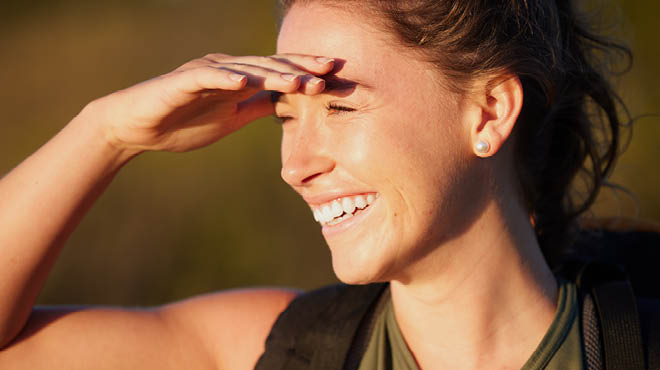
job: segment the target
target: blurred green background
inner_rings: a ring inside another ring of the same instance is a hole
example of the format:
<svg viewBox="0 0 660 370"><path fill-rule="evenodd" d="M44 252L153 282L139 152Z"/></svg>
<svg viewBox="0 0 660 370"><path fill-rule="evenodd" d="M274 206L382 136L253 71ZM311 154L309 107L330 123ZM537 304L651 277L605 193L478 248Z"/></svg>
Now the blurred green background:
<svg viewBox="0 0 660 370"><path fill-rule="evenodd" d="M264 119L210 147L187 154L148 153L127 165L71 238L41 296L40 303L80 303L142 305L157 304L208 291L255 285L282 285L307 289L335 281L327 249L306 205L279 179L279 127L270 119ZM273 0L133 0L96 2L64 0L22 2L5 0L0 7L0 111L3 117L0 127L0 174L4 174L51 137L90 100L166 72L191 59L213 52L236 54L273 54L276 34ZM621 1L617 11L610 2L603 2L611 33L627 38L635 53L634 69L620 80L619 88L633 115L658 112L660 75L656 72L660 57L656 26L660 2ZM625 215L660 221L660 176L657 161L660 156L660 118L644 118L637 120L631 145L619 164L613 180L633 191L638 200L605 192L595 211L598 216Z"/></svg>

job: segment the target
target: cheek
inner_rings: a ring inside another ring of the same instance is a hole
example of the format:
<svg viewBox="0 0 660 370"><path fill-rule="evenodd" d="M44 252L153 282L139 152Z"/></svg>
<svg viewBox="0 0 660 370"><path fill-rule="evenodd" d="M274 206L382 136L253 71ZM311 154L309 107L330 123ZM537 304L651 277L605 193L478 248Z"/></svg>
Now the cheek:
<svg viewBox="0 0 660 370"><path fill-rule="evenodd" d="M465 166L464 133L452 110L448 109L421 109L416 106L409 109L397 110L392 109L382 115L377 125L378 129L369 131L368 137L364 138L365 145L358 150L362 159L371 163L371 168L366 173L374 183L381 187L380 191L387 192L391 217L396 213L400 223L418 225L437 222L436 218L449 209L450 199L457 190Z"/></svg>

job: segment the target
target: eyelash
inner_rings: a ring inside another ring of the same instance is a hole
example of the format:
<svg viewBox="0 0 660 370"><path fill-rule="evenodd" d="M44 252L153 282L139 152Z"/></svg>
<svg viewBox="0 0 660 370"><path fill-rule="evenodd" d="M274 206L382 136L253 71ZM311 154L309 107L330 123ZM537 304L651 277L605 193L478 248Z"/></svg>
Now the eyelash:
<svg viewBox="0 0 660 370"><path fill-rule="evenodd" d="M284 116L274 116L274 122L280 125L284 124L285 122L291 119L292 119L292 117Z"/></svg>
<svg viewBox="0 0 660 370"><path fill-rule="evenodd" d="M339 105L335 103L330 103L326 105L326 110L330 112L334 111L336 115L337 114L344 114L356 111L356 109L350 107ZM293 117L287 116L277 116L276 118L275 116L275 121L280 124L283 124L289 120L293 119Z"/></svg>
<svg viewBox="0 0 660 370"><path fill-rule="evenodd" d="M335 111L339 113L337 114L342 114L352 112L353 112L357 109L351 108L346 106L338 105L335 103L330 103L326 105L326 109L329 111Z"/></svg>

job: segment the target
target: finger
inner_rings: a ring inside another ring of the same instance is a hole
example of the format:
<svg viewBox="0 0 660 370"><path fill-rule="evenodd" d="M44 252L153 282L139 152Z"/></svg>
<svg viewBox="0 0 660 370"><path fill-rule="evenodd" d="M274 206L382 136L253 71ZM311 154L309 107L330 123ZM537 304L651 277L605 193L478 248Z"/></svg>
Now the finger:
<svg viewBox="0 0 660 370"><path fill-rule="evenodd" d="M305 75L300 77L301 81L298 91L304 94L309 95L315 95L321 93L325 88L325 82L323 79L310 75Z"/></svg>
<svg viewBox="0 0 660 370"><path fill-rule="evenodd" d="M231 65L233 69L246 69L234 66L248 66L261 67L271 71L278 71L284 74L292 74L300 77L300 91L311 95L320 93L324 87L324 82L314 76L328 73L333 69L334 63L334 59L309 55L295 54L284 54L269 56L241 56L235 57L222 54L209 54L202 58L194 60L183 65L180 69L188 69L208 65L220 67ZM261 75L254 70L250 71L255 75Z"/></svg>
<svg viewBox="0 0 660 370"><path fill-rule="evenodd" d="M234 63L229 65L225 64L221 65L221 68L226 68L241 73L246 73L249 78L248 87L266 90L271 90L289 93L291 92L298 91L308 95L314 95L323 91L325 87L325 80L308 73L299 74L299 70L288 68L289 72L283 72L264 67L247 64L238 64Z"/></svg>
<svg viewBox="0 0 660 370"><path fill-rule="evenodd" d="M225 57L212 55L208 57L219 63L236 63L257 65L276 70L299 74L307 74L322 75L331 72L334 66L334 59L330 58L309 55L295 54L280 54L269 56L249 56L233 57L229 58Z"/></svg>
<svg viewBox="0 0 660 370"><path fill-rule="evenodd" d="M316 75L323 75L331 72L335 65L335 59L322 56L318 56L299 54L278 54L271 57L283 63L292 65L297 68Z"/></svg>
<svg viewBox="0 0 660 370"><path fill-rule="evenodd" d="M243 74L234 72L230 70L208 66L202 66L195 68L179 72L175 72L171 78L175 80L174 85L181 91L188 93L196 93L205 90L241 90L248 84L248 77Z"/></svg>
<svg viewBox="0 0 660 370"><path fill-rule="evenodd" d="M302 93L310 95L318 94L324 90L325 86L325 81L317 77L329 73L333 70L335 63L335 59L319 56L296 54L279 54L268 57L282 64L293 67L297 70L302 70L309 73L300 76L301 80L301 85L299 89Z"/></svg>
<svg viewBox="0 0 660 370"><path fill-rule="evenodd" d="M240 64L225 64L218 67L247 77L246 87L251 89L262 90L272 90L287 93L291 93L297 91L300 87L303 80L303 76L297 74L277 71L259 66Z"/></svg>

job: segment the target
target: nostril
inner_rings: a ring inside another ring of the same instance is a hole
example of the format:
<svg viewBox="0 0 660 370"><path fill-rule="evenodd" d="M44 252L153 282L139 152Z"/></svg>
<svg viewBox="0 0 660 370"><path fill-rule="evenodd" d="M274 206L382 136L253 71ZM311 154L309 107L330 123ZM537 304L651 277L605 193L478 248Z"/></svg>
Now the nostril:
<svg viewBox="0 0 660 370"><path fill-rule="evenodd" d="M318 173L308 176L301 181L303 184L311 182L313 179L321 175L321 173Z"/></svg>

